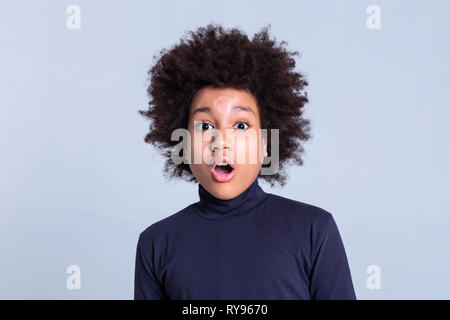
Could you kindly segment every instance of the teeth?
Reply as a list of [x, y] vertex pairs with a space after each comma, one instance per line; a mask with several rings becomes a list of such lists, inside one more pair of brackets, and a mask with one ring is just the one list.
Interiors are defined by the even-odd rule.
[[225, 166], [228, 164], [225, 162], [220, 162], [218, 163], [217, 164], [217, 165], [221, 166]]

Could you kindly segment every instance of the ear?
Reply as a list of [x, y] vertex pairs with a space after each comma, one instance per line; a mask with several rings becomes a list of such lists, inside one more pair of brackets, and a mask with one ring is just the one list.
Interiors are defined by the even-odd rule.
[[267, 148], [267, 144], [266, 139], [263, 139], [263, 144], [264, 156], [267, 157], [268, 155]]
[[185, 148], [184, 150], [183, 148], [183, 161], [185, 164], [189, 164], [189, 157], [188, 159], [189, 148]]

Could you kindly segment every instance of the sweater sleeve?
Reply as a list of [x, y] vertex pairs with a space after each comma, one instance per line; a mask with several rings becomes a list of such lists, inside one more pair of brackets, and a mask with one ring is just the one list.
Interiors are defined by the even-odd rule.
[[337, 226], [333, 217], [330, 213], [326, 212], [326, 219], [321, 221], [314, 227], [316, 231], [313, 230], [312, 257], [313, 262], [310, 273], [310, 296], [311, 300], [356, 300], [356, 298], [348, 262], [344, 246]]
[[141, 233], [139, 238], [136, 251], [135, 268], [134, 291], [134, 300], [162, 300], [167, 298], [162, 285], [155, 275], [154, 262], [155, 248], [155, 244], [152, 240], [151, 243], [144, 243]]

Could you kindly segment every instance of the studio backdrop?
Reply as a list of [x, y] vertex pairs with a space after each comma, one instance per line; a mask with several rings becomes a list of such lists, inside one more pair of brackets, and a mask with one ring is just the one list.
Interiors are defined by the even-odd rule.
[[0, 299], [132, 299], [136, 248], [139, 233], [153, 223], [176, 212], [198, 200], [197, 186], [192, 183], [166, 179], [163, 174], [164, 158], [143, 139], [150, 123], [137, 113], [148, 106], [147, 75], [154, 55], [176, 43], [185, 33], [212, 22], [241, 29], [250, 37], [269, 24], [271, 36], [287, 42], [287, 49], [299, 52], [295, 68], [307, 76], [309, 102], [305, 107], [305, 116], [311, 120], [312, 139], [305, 144], [304, 165], [289, 167], [287, 184], [283, 187], [259, 183], [265, 191], [321, 207], [333, 214], [344, 243], [356, 293], [358, 299], [450, 299], [450, 233], [450, 150], [450, 112], [448, 100], [450, 78], [449, 1], [423, 1], [383, 0], [359, 1], [129, 1], [55, 1], [2, 1], [0, 15]]

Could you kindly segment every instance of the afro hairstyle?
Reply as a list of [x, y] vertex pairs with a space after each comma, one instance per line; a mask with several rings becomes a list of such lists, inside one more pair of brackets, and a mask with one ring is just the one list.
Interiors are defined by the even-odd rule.
[[[299, 55], [298, 51], [290, 52], [283, 47], [287, 44], [284, 40], [278, 46], [275, 38], [271, 40], [269, 34], [270, 24], [254, 35], [251, 41], [245, 33], [236, 28], [226, 29], [215, 23], [209, 23], [204, 27], [200, 27], [195, 31], [190, 31], [182, 37], [179, 43], [160, 51], [160, 56], [153, 55], [154, 63], [148, 72], [150, 82], [146, 90], [150, 98], [147, 110], [138, 110], [139, 114], [150, 120], [149, 132], [146, 133], [144, 140], [157, 148], [166, 159], [164, 173], [167, 178], [180, 178], [190, 182], [197, 182], [187, 163], [175, 164], [171, 159], [172, 148], [180, 142], [171, 140], [171, 133], [178, 128], [187, 129], [190, 105], [193, 97], [197, 91], [206, 86], [217, 88], [232, 88], [249, 92], [255, 97], [260, 114], [261, 128], [267, 128], [267, 153], [271, 156], [271, 129], [279, 129], [279, 171], [271, 175], [257, 175], [272, 185], [276, 183], [284, 186], [286, 182], [285, 166], [290, 162], [303, 166], [304, 149], [302, 142], [310, 139], [310, 120], [303, 118], [304, 105], [309, 101], [305, 88], [308, 84], [303, 73], [295, 72], [295, 63], [294, 56]], [[182, 149], [178, 155], [183, 156]], [[262, 165], [268, 167], [270, 162]]]

